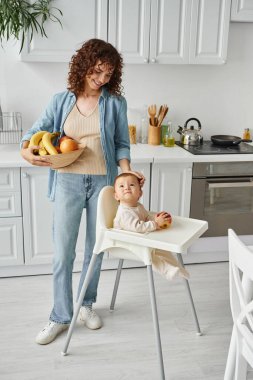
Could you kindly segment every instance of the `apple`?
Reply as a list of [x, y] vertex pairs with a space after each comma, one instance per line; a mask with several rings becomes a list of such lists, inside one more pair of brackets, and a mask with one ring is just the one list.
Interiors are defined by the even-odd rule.
[[164, 214], [164, 217], [168, 218], [164, 221], [163, 225], [160, 226], [160, 228], [164, 229], [170, 227], [170, 226], [172, 222], [172, 218], [170, 214], [166, 212], [162, 211], [163, 212], [160, 212], [156, 215], [158, 216], [162, 214]]

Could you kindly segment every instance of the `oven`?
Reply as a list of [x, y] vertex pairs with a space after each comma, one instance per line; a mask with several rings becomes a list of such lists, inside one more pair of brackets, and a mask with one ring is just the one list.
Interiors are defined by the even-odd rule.
[[203, 236], [208, 237], [227, 236], [228, 232], [228, 228], [233, 228], [238, 235], [253, 235], [253, 162], [209, 162], [207, 163], [193, 163], [193, 173], [191, 195], [191, 200], [190, 217], [208, 221], [209, 228]]

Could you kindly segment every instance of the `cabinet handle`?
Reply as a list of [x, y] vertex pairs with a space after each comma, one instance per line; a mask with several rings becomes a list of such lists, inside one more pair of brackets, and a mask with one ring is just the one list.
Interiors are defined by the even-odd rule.
[[23, 178], [28, 178], [28, 174], [29, 173], [25, 172], [22, 174]]
[[151, 61], [151, 63], [156, 63], [156, 59], [154, 58], [152, 58]]
[[148, 59], [146, 57], [144, 60], [144, 63], [148, 63]]

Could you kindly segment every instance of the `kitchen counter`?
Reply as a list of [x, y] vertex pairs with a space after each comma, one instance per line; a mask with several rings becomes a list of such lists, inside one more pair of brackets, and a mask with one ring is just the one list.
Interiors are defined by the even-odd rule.
[[[157, 163], [176, 162], [181, 163], [188, 162], [224, 162], [247, 161], [253, 161], [253, 154], [239, 154], [207, 155], [193, 155], [182, 148], [177, 146], [170, 148], [165, 147], [161, 145], [160, 146], [156, 146], [145, 144], [137, 144], [135, 145], [131, 145], [131, 155], [133, 163]], [[0, 145], [0, 167], [28, 167], [32, 166], [21, 157], [18, 144], [10, 144], [8, 145]]]
[[180, 163], [199, 162], [224, 162], [247, 161], [253, 161], [253, 154], [232, 154], [210, 155], [194, 155], [188, 152], [184, 149], [175, 145], [174, 147], [170, 148], [164, 147], [163, 145], [155, 146], [150, 145], [146, 144], [138, 144], [134, 145], [131, 145], [131, 154], [133, 161], [140, 159], [143, 157], [153, 157], [153, 163], [159, 163], [176, 162]]

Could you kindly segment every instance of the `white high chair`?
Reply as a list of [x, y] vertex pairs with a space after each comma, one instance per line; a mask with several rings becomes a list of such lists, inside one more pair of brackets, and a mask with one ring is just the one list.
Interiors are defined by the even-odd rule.
[[[206, 221], [199, 220], [174, 216], [172, 227], [168, 229], [156, 231], [145, 234], [113, 229], [113, 220], [116, 214], [118, 203], [114, 197], [114, 189], [110, 186], [105, 186], [99, 194], [97, 210], [96, 241], [92, 257], [77, 303], [75, 310], [68, 332], [62, 354], [66, 355], [77, 317], [90, 280], [97, 255], [106, 250], [109, 254], [109, 258], [119, 258], [120, 260], [112, 299], [111, 308], [113, 309], [115, 301], [123, 260], [128, 259], [140, 261], [147, 266], [148, 279], [153, 320], [159, 360], [161, 379], [165, 379], [162, 351], [157, 310], [153, 276], [151, 254], [154, 249], [176, 252], [181, 263], [183, 266], [183, 261], [181, 255], [191, 244], [207, 230], [208, 225]], [[185, 280], [197, 329], [197, 333], [201, 335], [198, 321], [189, 285], [187, 280]]]
[[247, 247], [238, 237], [232, 229], [229, 229], [228, 235], [229, 247], [229, 273], [230, 295], [230, 303], [233, 321], [233, 329], [227, 362], [224, 379], [227, 380], [246, 380], [247, 376], [247, 371], [248, 363], [253, 369], [253, 247]]

